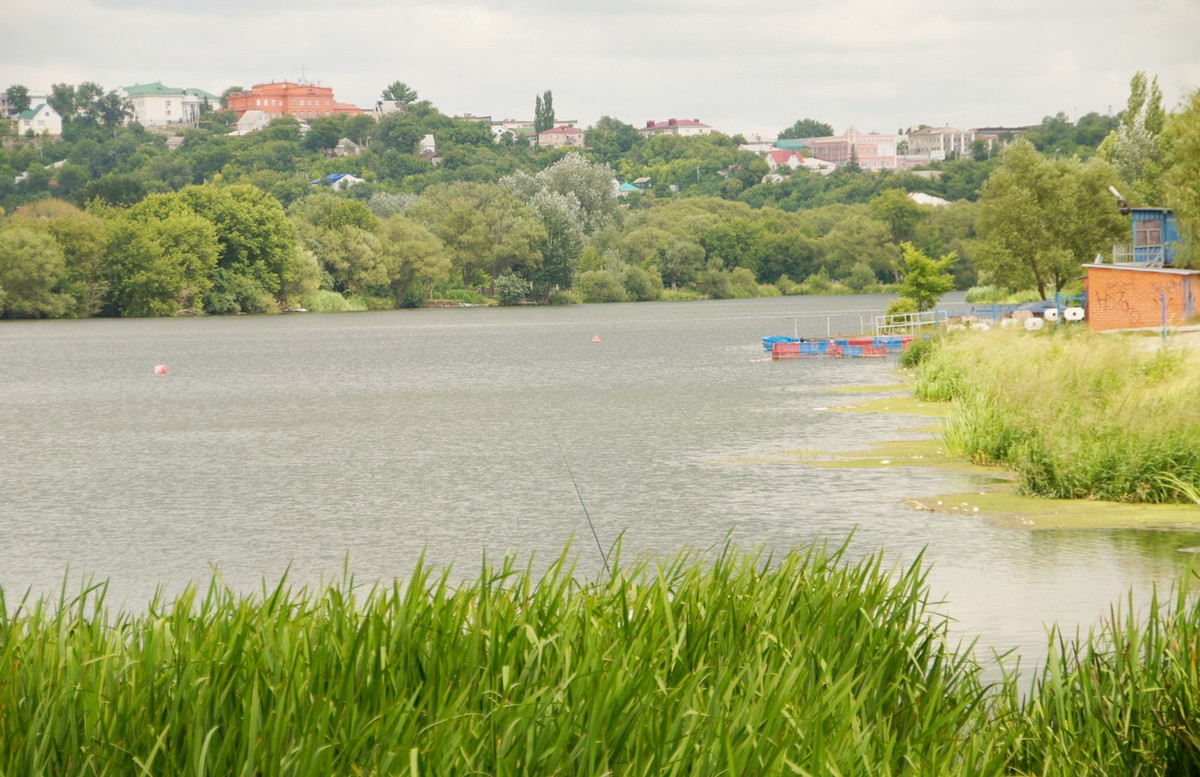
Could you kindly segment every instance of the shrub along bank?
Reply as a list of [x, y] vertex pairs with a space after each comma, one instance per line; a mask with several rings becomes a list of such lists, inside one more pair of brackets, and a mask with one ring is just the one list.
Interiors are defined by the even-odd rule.
[[1018, 331], [962, 332], [940, 338], [923, 353], [916, 371], [916, 394], [923, 400], [954, 402], [943, 433], [950, 452], [983, 464], [1001, 464], [1016, 472], [1022, 492], [1050, 498], [1080, 498], [1135, 502], [1191, 501], [1200, 485], [1200, 376], [1188, 354], [1144, 347], [1146, 340], [1132, 336], [1104, 335], [1065, 329], [1047, 334]]

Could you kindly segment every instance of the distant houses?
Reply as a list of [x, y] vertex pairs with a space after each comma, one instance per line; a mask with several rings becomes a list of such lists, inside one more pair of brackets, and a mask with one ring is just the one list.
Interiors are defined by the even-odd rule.
[[232, 134], [240, 136], [263, 129], [268, 126], [272, 119], [267, 112], [260, 110], [246, 110], [238, 119]]
[[341, 157], [356, 156], [362, 154], [363, 147], [348, 138], [341, 138], [335, 146], [332, 152], [332, 156], [337, 157]]
[[828, 161], [802, 155], [799, 151], [792, 149], [774, 149], [767, 152], [765, 156], [768, 166], [772, 174], [777, 174], [777, 170], [782, 166], [792, 170], [801, 168], [824, 175], [828, 175], [836, 168], [836, 164]]
[[31, 104], [30, 108], [20, 113], [17, 117], [17, 130], [19, 134], [24, 135], [30, 133], [37, 135], [45, 134], [55, 136], [62, 135], [62, 117], [44, 101], [36, 104]]
[[656, 135], [669, 135], [688, 136], [705, 135], [713, 132], [713, 128], [709, 125], [703, 123], [696, 119], [680, 119], [672, 118], [665, 121], [648, 121], [644, 127], [638, 128], [644, 137], [652, 137]]
[[[739, 149], [762, 155], [771, 171], [763, 181], [781, 180], [788, 171], [803, 169], [825, 175], [853, 161], [864, 170], [905, 169], [979, 153], [981, 140], [987, 150], [1007, 144], [1031, 127], [990, 127], [974, 129], [922, 126], [893, 134], [861, 132], [851, 126], [844, 134], [821, 137], [783, 139], [755, 134], [743, 135]], [[149, 127], [194, 126], [206, 112], [225, 109], [238, 115], [232, 134], [243, 135], [262, 129], [275, 119], [289, 117], [298, 120], [304, 133], [312, 120], [329, 116], [370, 114], [377, 120], [406, 109], [405, 102], [378, 99], [368, 111], [336, 99], [333, 88], [302, 81], [273, 81], [256, 84], [248, 90], [230, 89], [223, 97], [194, 87], [174, 87], [156, 81], [117, 88], [132, 112], [127, 122]], [[533, 120], [498, 118], [468, 113], [454, 118], [490, 125], [494, 141], [527, 143], [543, 148], [586, 148], [587, 134], [577, 120], [556, 120], [551, 128], [536, 133]], [[29, 108], [18, 115], [8, 109], [5, 92], [0, 88], [0, 116], [12, 119], [19, 134], [61, 135], [64, 120], [47, 103], [45, 97], [31, 94]], [[650, 120], [636, 129], [644, 139], [664, 135], [684, 137], [710, 135], [715, 129], [697, 118]], [[345, 138], [325, 153], [339, 158], [364, 152], [365, 140], [355, 143]], [[429, 136], [421, 142], [416, 154], [435, 165], [443, 159]]]
[[983, 140], [989, 146], [1009, 140], [1025, 128], [1009, 130], [974, 130], [949, 127], [929, 127], [924, 125], [899, 134], [864, 133], [852, 127], [842, 135], [807, 138], [778, 139], [770, 147], [760, 138], [742, 145], [742, 149], [763, 154], [771, 171], [764, 182], [783, 180], [778, 168], [785, 167], [794, 170], [802, 167], [826, 175], [838, 166], [849, 164], [852, 160], [863, 170], [906, 169], [955, 158], [968, 156], [973, 152], [976, 141]]
[[317, 186], [327, 186], [336, 191], [340, 191], [364, 182], [364, 179], [349, 173], [335, 173], [316, 180], [310, 181], [310, 185]]
[[538, 133], [538, 145], [544, 148], [573, 147], [583, 148], [585, 139], [585, 133], [573, 127], [559, 125]]

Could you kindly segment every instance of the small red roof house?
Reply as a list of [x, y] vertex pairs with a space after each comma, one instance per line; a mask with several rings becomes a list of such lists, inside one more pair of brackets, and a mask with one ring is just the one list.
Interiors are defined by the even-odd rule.
[[678, 119], [672, 118], [664, 122], [649, 121], [639, 131], [647, 137], [662, 134], [667, 134], [687, 136], [709, 134], [713, 131], [711, 126], [703, 123], [696, 119]]
[[585, 132], [573, 127], [563, 126], [557, 126], [538, 133], [538, 145], [544, 148], [553, 148], [566, 146], [579, 147], [584, 147]]
[[764, 182], [777, 182], [783, 178], [774, 172], [783, 165], [793, 170], [801, 168], [824, 175], [828, 175], [837, 167], [834, 163], [805, 156], [796, 149], [774, 149], [767, 152], [765, 159], [772, 173], [764, 178]]
[[795, 150], [787, 149], [774, 149], [766, 153], [766, 162], [773, 173], [779, 166], [786, 166], [793, 170], [804, 165], [803, 159]]

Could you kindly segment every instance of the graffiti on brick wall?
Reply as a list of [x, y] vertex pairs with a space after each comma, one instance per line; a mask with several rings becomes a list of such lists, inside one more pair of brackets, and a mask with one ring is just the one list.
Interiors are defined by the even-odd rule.
[[1107, 280], [1092, 292], [1089, 302], [1093, 309], [1093, 315], [1097, 312], [1105, 314], [1122, 316], [1129, 326], [1141, 326], [1141, 311], [1132, 303], [1133, 293], [1133, 284], [1131, 280], [1115, 277]]

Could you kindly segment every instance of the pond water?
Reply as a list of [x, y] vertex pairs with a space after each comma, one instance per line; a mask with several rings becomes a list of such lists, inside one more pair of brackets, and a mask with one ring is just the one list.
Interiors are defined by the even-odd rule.
[[849, 542], [852, 558], [884, 549], [892, 561], [906, 564], [924, 550], [932, 590], [960, 634], [987, 649], [1015, 649], [1034, 662], [1044, 652], [1046, 624], [1087, 629], [1132, 591], [1137, 604], [1156, 586], [1169, 586], [1194, 557], [1177, 549], [1200, 544], [1194, 532], [1030, 531], [993, 526], [981, 517], [915, 512], [904, 500], [977, 488], [970, 476], [917, 468], [839, 470], [806, 466], [805, 452], [864, 449], [874, 441], [919, 436], [923, 421], [897, 415], [831, 412], [826, 408], [853, 400], [830, 389], [897, 383], [891, 359], [765, 361], [759, 338], [771, 334], [819, 336], [860, 331], [889, 298], [868, 296], [530, 308], [425, 310], [362, 314], [147, 320], [8, 322], [0, 326], [0, 437], [5, 455], [0, 485], [0, 583], [10, 601], [26, 591], [55, 594], [87, 577], [107, 579], [113, 604], [139, 608], [160, 585], [169, 592], [218, 572], [229, 584], [249, 592], [287, 572], [296, 584], [337, 577], [346, 564], [360, 581], [406, 577], [420, 555], [473, 577], [482, 559], [513, 554], [545, 564], [571, 543], [579, 576], [597, 575], [603, 563], [587, 517], [604, 549], [621, 537], [625, 556], [719, 546], [726, 540], [779, 552], [813, 541]]

